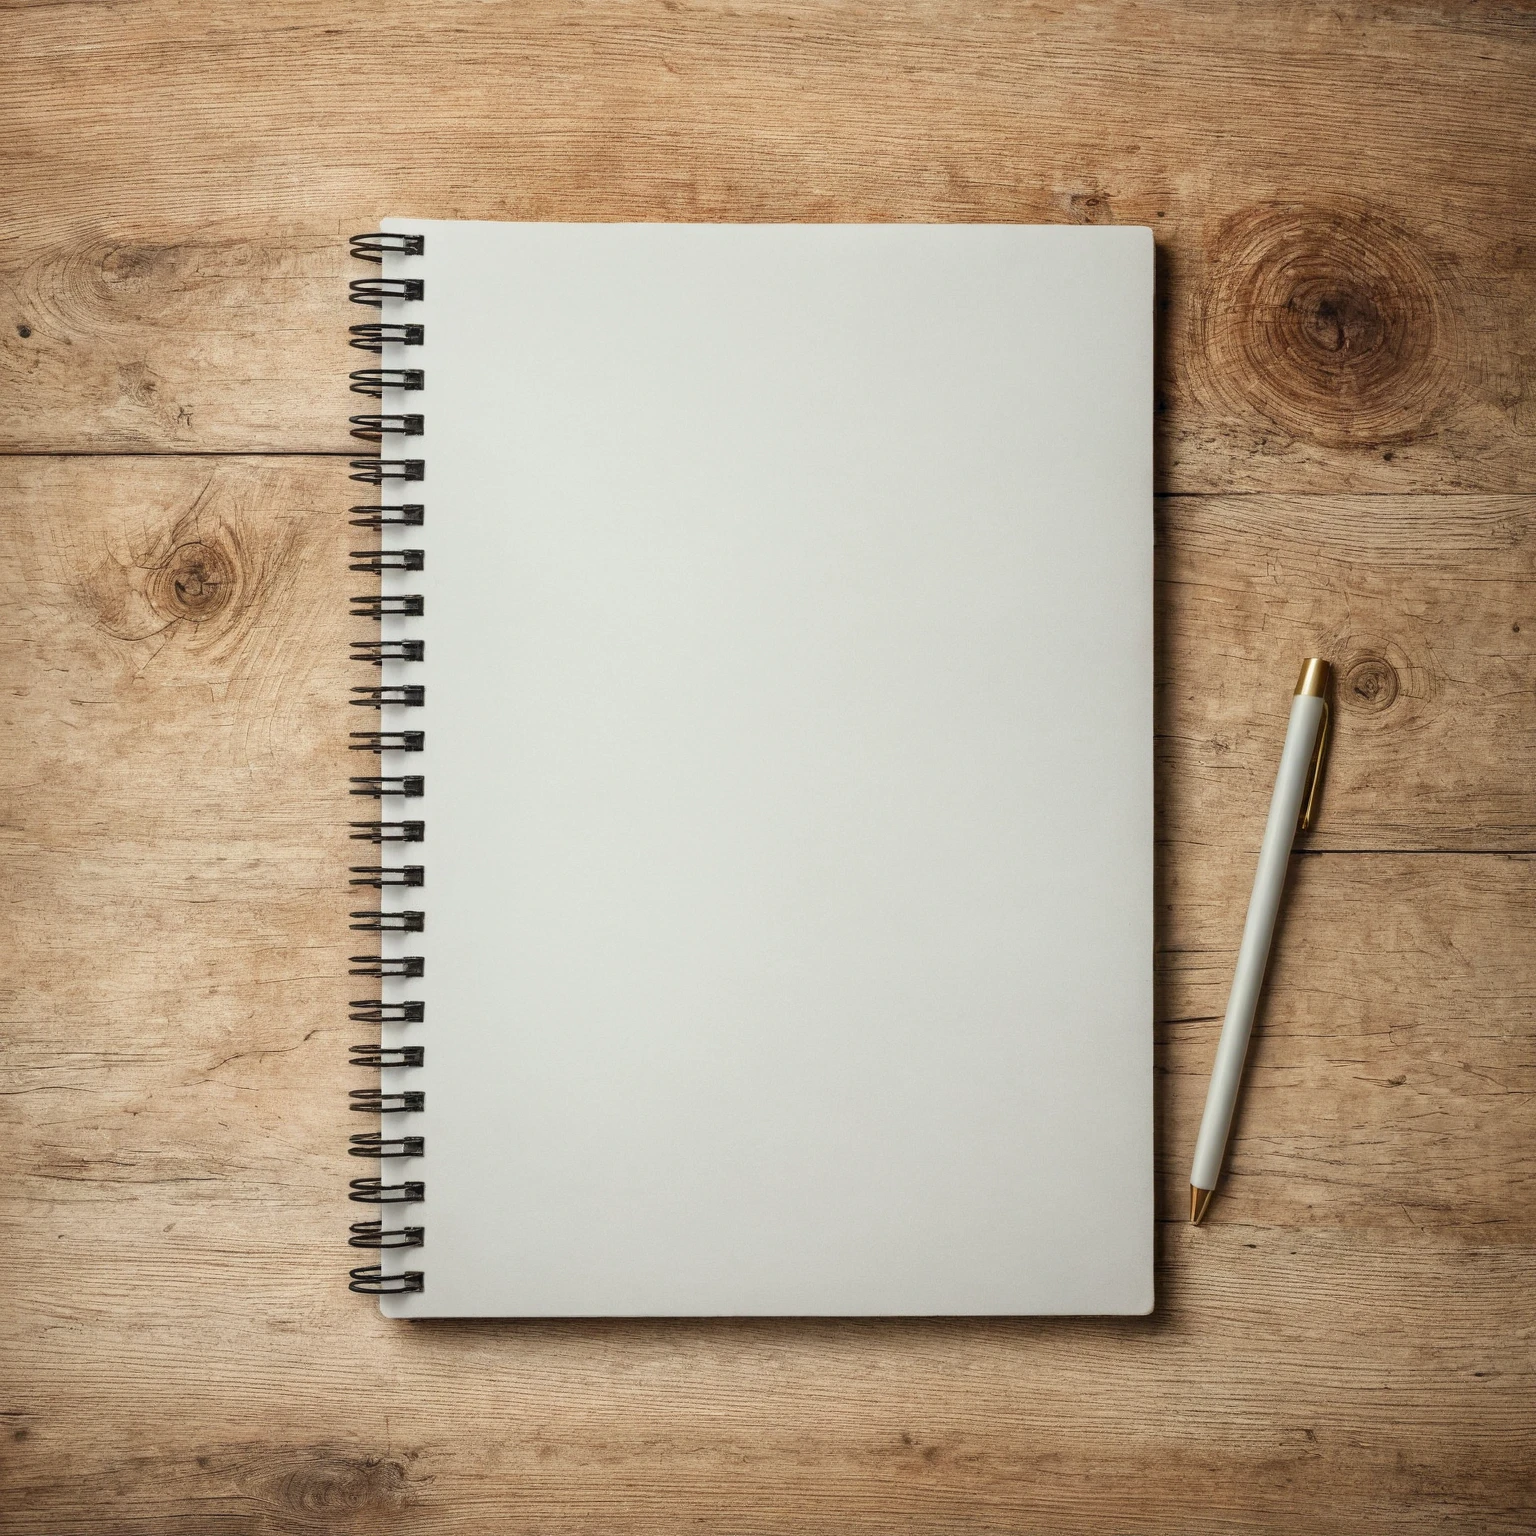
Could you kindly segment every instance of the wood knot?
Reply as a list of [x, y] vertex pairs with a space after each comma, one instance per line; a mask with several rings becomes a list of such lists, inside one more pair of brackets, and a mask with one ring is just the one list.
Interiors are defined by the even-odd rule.
[[1397, 671], [1387, 660], [1378, 656], [1363, 656], [1350, 663], [1345, 670], [1342, 685], [1339, 691], [1340, 702], [1346, 706], [1367, 713], [1379, 713], [1389, 708], [1398, 696], [1400, 684]]
[[1073, 223], [1100, 225], [1113, 223], [1113, 215], [1109, 195], [1101, 191], [1087, 191], [1069, 194], [1068, 211]]
[[80, 590], [101, 629], [119, 640], [137, 642], [183, 630], [199, 646], [222, 645], [248, 631], [253, 601], [271, 588], [277, 550], [250, 542], [233, 523], [195, 507], [150, 548], [111, 553], [93, 572], [82, 578]]
[[98, 270], [103, 286], [115, 289], [144, 290], [161, 287], [176, 275], [177, 269], [186, 259], [181, 246], [167, 245], [116, 243], [100, 251]]
[[160, 387], [160, 380], [147, 365], [141, 362], [119, 365], [117, 373], [121, 395], [136, 405], [149, 406], [154, 404]]
[[215, 617], [232, 603], [236, 588], [236, 566], [230, 555], [219, 545], [198, 540], [176, 546], [166, 561], [152, 571], [146, 595], [155, 611], [168, 619], [201, 623]]
[[1237, 213], [1220, 226], [1210, 253], [1211, 271], [1200, 310], [1198, 352], [1208, 388], [1229, 412], [1253, 411], [1298, 438], [1333, 447], [1376, 446], [1421, 438], [1455, 385], [1454, 320], [1429, 256], [1406, 231], [1364, 206], [1265, 204]]
[[295, 1515], [334, 1516], [363, 1512], [403, 1512], [407, 1505], [407, 1478], [404, 1466], [393, 1459], [320, 1455], [270, 1479], [264, 1492], [272, 1504]]

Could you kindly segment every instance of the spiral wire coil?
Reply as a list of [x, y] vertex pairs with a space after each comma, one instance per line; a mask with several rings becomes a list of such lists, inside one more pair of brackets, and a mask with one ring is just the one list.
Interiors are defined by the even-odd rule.
[[[394, 1129], [401, 1120], [425, 1111], [425, 1092], [375, 1086], [349, 1091], [350, 1110], [379, 1117], [383, 1130], [350, 1135], [349, 1155], [388, 1163], [424, 1155], [425, 1137]], [[424, 435], [424, 414], [383, 412], [350, 417], [352, 437], [381, 445], [380, 456], [351, 460], [351, 479], [380, 487], [425, 479], [423, 459], [383, 457], [383, 443]], [[380, 935], [380, 953], [352, 956], [352, 975], [385, 981], [424, 977], [425, 957], [383, 953], [384, 935], [425, 932], [425, 912], [376, 908], [351, 912], [351, 930]], [[378, 276], [352, 280], [348, 297], [355, 303], [381, 309], [388, 303], [414, 304], [425, 298], [425, 279]], [[425, 1058], [424, 1046], [387, 1045], [380, 1039], [351, 1045], [348, 1064], [373, 1073], [421, 1068]], [[381, 1251], [422, 1247], [425, 1227], [368, 1220], [351, 1223], [348, 1246]], [[352, 1000], [348, 1019], [382, 1027], [424, 1022], [425, 1002], [376, 996]], [[424, 325], [391, 321], [352, 325], [349, 344], [362, 351], [381, 355], [387, 345], [410, 347], [424, 345]], [[379, 1262], [350, 1269], [350, 1290], [373, 1296], [424, 1291], [424, 1272], [412, 1268], [391, 1274]], [[382, 638], [350, 642], [351, 661], [373, 668], [425, 660], [423, 639]], [[350, 524], [360, 528], [421, 527], [426, 507], [417, 501], [390, 504], [389, 491], [381, 490], [379, 504], [352, 506]], [[356, 369], [350, 376], [351, 392], [381, 399], [387, 390], [416, 393], [426, 388], [423, 368]], [[348, 1199], [367, 1205], [419, 1204], [425, 1197], [424, 1180], [352, 1179]], [[350, 237], [351, 255], [381, 268], [386, 255], [424, 255], [425, 235], [376, 232]], [[349, 703], [372, 710], [424, 707], [424, 685], [389, 682], [353, 686]], [[351, 598], [352, 618], [379, 621], [424, 615], [422, 595], [376, 592]], [[424, 570], [424, 550], [378, 548], [349, 551], [349, 570], [373, 575]], [[352, 865], [349, 884], [357, 891], [423, 887], [424, 865]], [[380, 773], [350, 779], [349, 793], [374, 800], [421, 798], [426, 790], [423, 775]], [[349, 748], [377, 755], [423, 752], [426, 734], [422, 730], [383, 729], [350, 732]], [[425, 822], [414, 819], [352, 821], [350, 839], [380, 846], [424, 841]]]

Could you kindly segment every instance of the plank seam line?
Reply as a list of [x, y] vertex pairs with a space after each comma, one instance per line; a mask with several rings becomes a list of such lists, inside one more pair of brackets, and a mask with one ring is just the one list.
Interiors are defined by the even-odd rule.
[[[1536, 487], [1510, 487], [1451, 492], [1432, 490], [1376, 491], [1348, 490], [1306, 490], [1283, 488], [1268, 490], [1222, 490], [1154, 491], [1154, 500], [1190, 499], [1194, 500], [1280, 498], [1291, 500], [1390, 499], [1431, 499], [1441, 502], [1458, 500], [1483, 501], [1493, 498], [1523, 498], [1536, 494]], [[246, 448], [217, 450], [79, 449], [21, 449], [0, 447], [0, 459], [7, 458], [210, 458], [347, 459], [354, 455], [354, 449], [321, 450], [285, 450]]]
[[1292, 852], [1298, 856], [1317, 857], [1341, 855], [1441, 856], [1531, 856], [1536, 850], [1521, 847], [1417, 848], [1295, 848]]
[[115, 449], [37, 450], [0, 448], [0, 458], [73, 458], [77, 457], [148, 458], [289, 458], [348, 459], [355, 450], [263, 450], [259, 449], [205, 450], [151, 450]]

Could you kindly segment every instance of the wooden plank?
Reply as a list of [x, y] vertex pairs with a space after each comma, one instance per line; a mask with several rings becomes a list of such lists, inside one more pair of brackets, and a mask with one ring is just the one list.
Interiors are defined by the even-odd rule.
[[1529, 855], [1326, 854], [1298, 861], [1229, 1172], [1208, 1226], [1183, 1225], [1187, 1162], [1236, 943], [1273, 748], [1246, 739], [1277, 730], [1293, 652], [1364, 614], [1393, 668], [1404, 655], [1439, 681], [1407, 715], [1343, 699], [1327, 825], [1369, 847], [1407, 836], [1430, 763], [1452, 756], [1463, 816], [1431, 829], [1441, 838], [1530, 823], [1497, 767], [1494, 732], [1530, 726], [1510, 701], [1505, 616], [1529, 569], [1529, 501], [1231, 498], [1166, 503], [1160, 532], [1163, 705], [1158, 1012], [1159, 1309], [1149, 1320], [391, 1325], [345, 1290], [345, 1057], [346, 762], [343, 479], [332, 461], [11, 459], [0, 466], [9, 558], [0, 565], [7, 771], [7, 1321], [0, 1325], [0, 1527], [25, 1533], [364, 1530], [551, 1532], [590, 1530], [1097, 1532], [1527, 1530], [1536, 1516], [1536, 1306], [1528, 1281], [1536, 1246], [1536, 1073], [1530, 1035]]
[[340, 1290], [344, 1114], [339, 1109], [335, 983], [311, 970], [318, 953], [278, 951], [256, 989], [227, 981], [221, 907], [205, 906], [192, 953], [167, 979], [177, 993], [147, 1051], [122, 1051], [122, 1020], [144, 1005], [139, 979], [84, 995], [39, 1030], [40, 1090], [22, 1097], [17, 1176], [29, 1196], [5, 1238], [16, 1274], [6, 1352], [10, 1364], [8, 1502], [26, 1532], [73, 1531], [105, 1511], [122, 1532], [197, 1531], [216, 1508], [241, 1530], [362, 1529], [397, 1512], [422, 1531], [671, 1530], [688, 1521], [723, 1531], [922, 1528], [1092, 1532], [1135, 1511], [1139, 1531], [1528, 1529], [1536, 1435], [1527, 1411], [1536, 1361], [1531, 1182], [1536, 1153], [1528, 1011], [1533, 958], [1517, 944], [1532, 878], [1529, 858], [1376, 856], [1307, 860], [1295, 888], [1228, 1182], [1211, 1224], [1195, 1232], [1176, 1219], [1215, 1021], [1182, 1013], [1210, 1007], [1233, 958], [1226, 920], [1235, 883], [1204, 865], [1168, 918], [1159, 1045], [1165, 1209], [1157, 1315], [1120, 1322], [389, 1325]]
[[[1288, 889], [1221, 1193], [1221, 1220], [1298, 1231], [1316, 1227], [1456, 1229], [1468, 1243], [1499, 1243], [1529, 1232], [1536, 1172], [1536, 1079], [1528, 1017], [1536, 960], [1517, 913], [1536, 873], [1531, 856], [1321, 856], [1298, 859]], [[1163, 860], [1158, 1009], [1163, 1032], [1159, 1154], [1164, 1212], [1175, 1221], [1188, 1212], [1188, 1167], [1232, 973], [1253, 866], [1253, 853], [1184, 846]]]
[[[313, 828], [345, 821], [337, 701], [346, 693], [346, 549], [368, 536], [344, 526], [349, 484], [335, 460], [11, 459], [0, 474], [13, 529], [5, 574], [22, 688], [10, 729], [40, 753], [33, 779], [40, 836], [65, 840], [89, 828], [100, 856], [135, 866], [139, 841], [197, 820], [241, 851], [289, 827], [305, 868], [320, 859]], [[1536, 752], [1536, 705], [1528, 686], [1536, 612], [1536, 504], [1529, 498], [1171, 498], [1159, 503], [1159, 838], [1170, 848], [1233, 850], [1242, 862], [1257, 848], [1296, 667], [1309, 652], [1333, 657], [1340, 671], [1322, 812], [1309, 848], [1536, 849], [1536, 793], [1523, 766]], [[238, 806], [260, 817], [248, 833]], [[73, 801], [52, 793], [67, 781]]]
[[1536, 624], [1536, 504], [1523, 497], [1176, 497], [1158, 503], [1158, 724], [1160, 836], [1187, 849], [1241, 848], [1256, 856], [1300, 661], [1321, 654], [1336, 666], [1329, 753], [1318, 824], [1302, 841], [1312, 849], [1536, 849], [1536, 802], [1527, 765], [1536, 753], [1536, 697], [1530, 688]]
[[1410, 1232], [1389, 1238], [1233, 1227], [1169, 1234], [1170, 1303], [1156, 1320], [1109, 1324], [1075, 1320], [392, 1325], [321, 1286], [324, 1252], [274, 1219], [233, 1243], [189, 1236], [177, 1251], [130, 1219], [120, 1236], [141, 1258], [113, 1263], [111, 1242], [68, 1248], [104, 1288], [132, 1274], [146, 1282], [127, 1307], [94, 1306], [79, 1279], [15, 1319], [29, 1330], [10, 1367], [26, 1440], [7, 1445], [8, 1530], [65, 1535], [99, 1527], [133, 1536], [225, 1528], [248, 1533], [406, 1529], [422, 1532], [718, 1531], [1305, 1532], [1528, 1531], [1533, 1514], [1531, 1248], [1442, 1247]]
[[1536, 273], [1536, 184], [1527, 125], [1536, 109], [1533, 32], [1519, 7], [1357, 7], [1092, 4], [1061, 8], [1014, 0], [975, 11], [932, 0], [720, 3], [635, 0], [575, 7], [553, 0], [498, 7], [462, 0], [411, 6], [269, 0], [232, 20], [207, 4], [146, 3], [13, 9], [0, 71], [0, 151], [8, 167], [0, 311], [0, 371], [9, 399], [0, 446], [25, 451], [335, 451], [345, 447], [345, 234], [394, 211], [445, 218], [1107, 220], [1153, 225], [1161, 241], [1160, 476], [1165, 490], [1536, 490], [1530, 394]]

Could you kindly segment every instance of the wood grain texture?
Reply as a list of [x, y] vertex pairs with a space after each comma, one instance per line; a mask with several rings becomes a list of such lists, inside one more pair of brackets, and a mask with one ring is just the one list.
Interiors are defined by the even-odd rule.
[[1529, 124], [1536, 110], [1532, 17], [1516, 5], [1123, 4], [962, 6], [943, 0], [818, 4], [803, 0], [479, 3], [270, 0], [244, 9], [148, 1], [9, 9], [0, 83], [0, 151], [8, 167], [0, 280], [0, 373], [9, 394], [0, 446], [28, 451], [344, 449], [344, 234], [389, 213], [496, 218], [1121, 221], [1152, 225], [1160, 244], [1160, 482], [1168, 491], [1529, 491], [1536, 489], [1530, 312], [1536, 297], [1536, 189]]
[[[1, 462], [0, 660], [7, 753], [5, 1106], [12, 1160], [2, 1218], [11, 1285], [0, 1340], [0, 1529], [22, 1533], [676, 1532], [1284, 1532], [1525, 1531], [1536, 1525], [1535, 1068], [1531, 797], [1492, 734], [1532, 729], [1512, 614], [1529, 598], [1532, 498], [1178, 497], [1160, 503], [1158, 1311], [1148, 1320], [394, 1325], [344, 1291], [346, 970], [345, 619], [345, 477], [334, 460], [103, 457]], [[1296, 656], [1322, 640], [1371, 664], [1348, 667], [1319, 841], [1404, 851], [1298, 859], [1226, 1182], [1209, 1226], [1183, 1225], [1184, 1183]], [[1412, 852], [1482, 836], [1512, 853]], [[1446, 784], [1427, 829], [1416, 817], [1431, 782]]]
[[[949, 0], [596, 0], [190, 3], [0, 5], [0, 391], [0, 681], [8, 965], [0, 990], [7, 1304], [0, 1335], [0, 1529], [23, 1536], [641, 1532], [1510, 1532], [1536, 1530], [1536, 1041], [1533, 611], [1536, 26], [1522, 5], [951, 4]], [[391, 1324], [344, 1290], [346, 1022], [346, 685], [345, 472], [347, 441], [345, 235], [390, 212], [485, 218], [1122, 221], [1152, 225], [1159, 249], [1158, 510], [1158, 1312], [1127, 1321]], [[1336, 733], [1320, 822], [1296, 864], [1223, 1190], [1205, 1228], [1182, 1224], [1185, 1177], [1297, 660], [1312, 651], [1337, 660]]]
[[1536, 753], [1536, 502], [1532, 498], [1328, 496], [1171, 497], [1158, 503], [1160, 822], [1171, 844], [1257, 851], [1300, 657], [1321, 654], [1334, 662], [1333, 727], [1319, 824], [1303, 841], [1310, 849], [1536, 849], [1536, 799], [1527, 765]]

